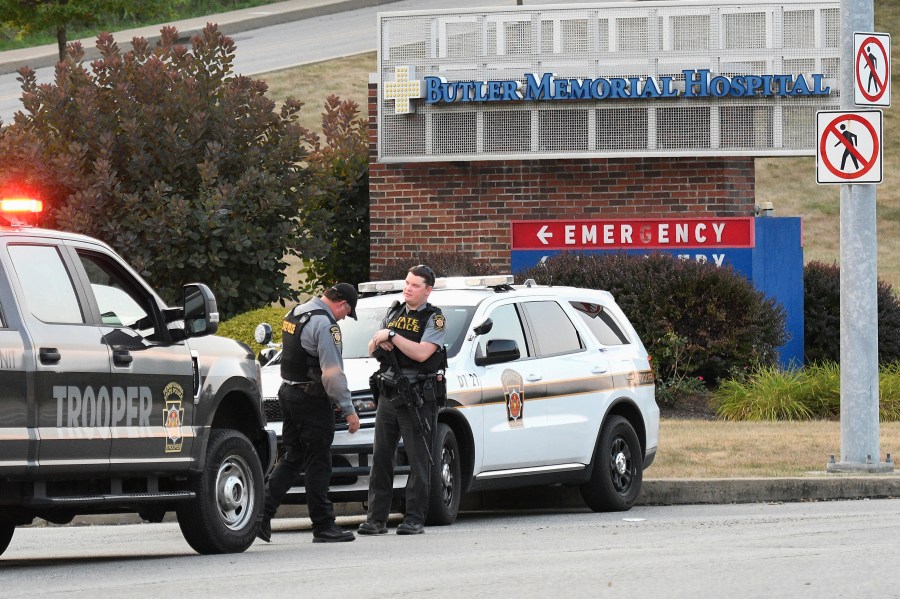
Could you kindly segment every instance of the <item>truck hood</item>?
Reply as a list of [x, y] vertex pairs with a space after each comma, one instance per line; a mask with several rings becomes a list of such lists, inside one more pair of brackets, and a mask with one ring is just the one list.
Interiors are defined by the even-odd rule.
[[[351, 393], [367, 392], [369, 388], [369, 377], [380, 367], [376, 359], [370, 357], [344, 360], [345, 373]], [[280, 359], [280, 353], [262, 368], [262, 375], [263, 397], [268, 398], [276, 398], [281, 384], [280, 367]]]

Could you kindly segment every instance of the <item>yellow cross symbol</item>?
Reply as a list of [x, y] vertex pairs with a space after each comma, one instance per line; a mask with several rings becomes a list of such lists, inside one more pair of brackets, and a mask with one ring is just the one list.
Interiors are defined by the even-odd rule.
[[422, 81], [415, 80], [414, 67], [408, 66], [396, 66], [394, 81], [388, 81], [384, 83], [384, 89], [383, 100], [389, 100], [393, 99], [395, 103], [395, 114], [409, 114], [414, 111], [410, 100], [423, 97], [422, 85]]

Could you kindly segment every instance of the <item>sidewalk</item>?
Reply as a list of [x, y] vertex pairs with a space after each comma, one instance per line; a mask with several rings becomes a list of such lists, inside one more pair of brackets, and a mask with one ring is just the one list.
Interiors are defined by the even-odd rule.
[[[217, 23], [220, 30], [227, 35], [293, 21], [390, 3], [397, 0], [289, 0], [273, 4], [168, 23], [176, 27], [182, 39], [186, 42], [209, 22]], [[26, 65], [34, 69], [54, 66], [58, 60], [58, 50], [56, 43], [36, 47], [0, 52], [0, 74], [14, 73], [19, 67]], [[153, 43], [158, 41], [163, 24], [135, 29], [114, 32], [115, 39], [124, 52], [131, 48], [131, 40], [135, 37], [143, 37]], [[86, 59], [90, 60], [99, 56], [95, 48], [96, 37], [79, 39], [86, 52]]]

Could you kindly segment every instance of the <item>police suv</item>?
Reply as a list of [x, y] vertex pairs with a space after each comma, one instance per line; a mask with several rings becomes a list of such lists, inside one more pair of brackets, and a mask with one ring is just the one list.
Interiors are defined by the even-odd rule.
[[[512, 276], [439, 278], [428, 301], [441, 308], [446, 319], [448, 401], [437, 417], [432, 455], [434, 459], [428, 524], [448, 524], [455, 521], [463, 492], [546, 484], [577, 485], [587, 505], [595, 511], [627, 510], [634, 504], [641, 487], [643, 470], [652, 463], [657, 447], [659, 418], [648, 354], [632, 326], [609, 292], [565, 287], [540, 286], [531, 281], [515, 286]], [[392, 303], [400, 297], [403, 280], [359, 284], [358, 320], [341, 320], [345, 368], [362, 427], [354, 436], [339, 428], [333, 445], [334, 465], [330, 496], [337, 501], [365, 500], [374, 434], [375, 406], [367, 379], [380, 365], [367, 354], [367, 345]], [[263, 369], [264, 398], [270, 428], [280, 434], [281, 417], [277, 399], [280, 356], [276, 355]], [[395, 490], [403, 489], [409, 470], [401, 448], [395, 479]], [[286, 499], [302, 500], [302, 479]]]
[[[275, 435], [265, 429], [258, 364], [248, 346], [210, 335], [219, 327], [215, 296], [202, 284], [185, 285], [182, 306], [170, 307], [107, 245], [85, 236], [7, 224], [0, 227], [0, 554], [8, 547], [16, 526], [31, 523], [37, 516], [53, 523], [68, 523], [75, 515], [134, 512], [151, 521], [161, 521], [166, 511], [175, 511], [185, 539], [199, 553], [241, 552], [253, 544], [264, 500], [264, 475], [275, 455]], [[34, 210], [39, 204], [31, 200], [12, 205]]]

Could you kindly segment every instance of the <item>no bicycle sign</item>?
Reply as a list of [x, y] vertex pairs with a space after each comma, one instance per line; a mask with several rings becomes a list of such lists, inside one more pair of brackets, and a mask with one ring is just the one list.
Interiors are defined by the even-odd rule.
[[882, 112], [878, 110], [863, 110], [854, 112], [834, 111], [817, 111], [817, 184], [829, 184], [881, 183], [883, 178], [882, 159]]

